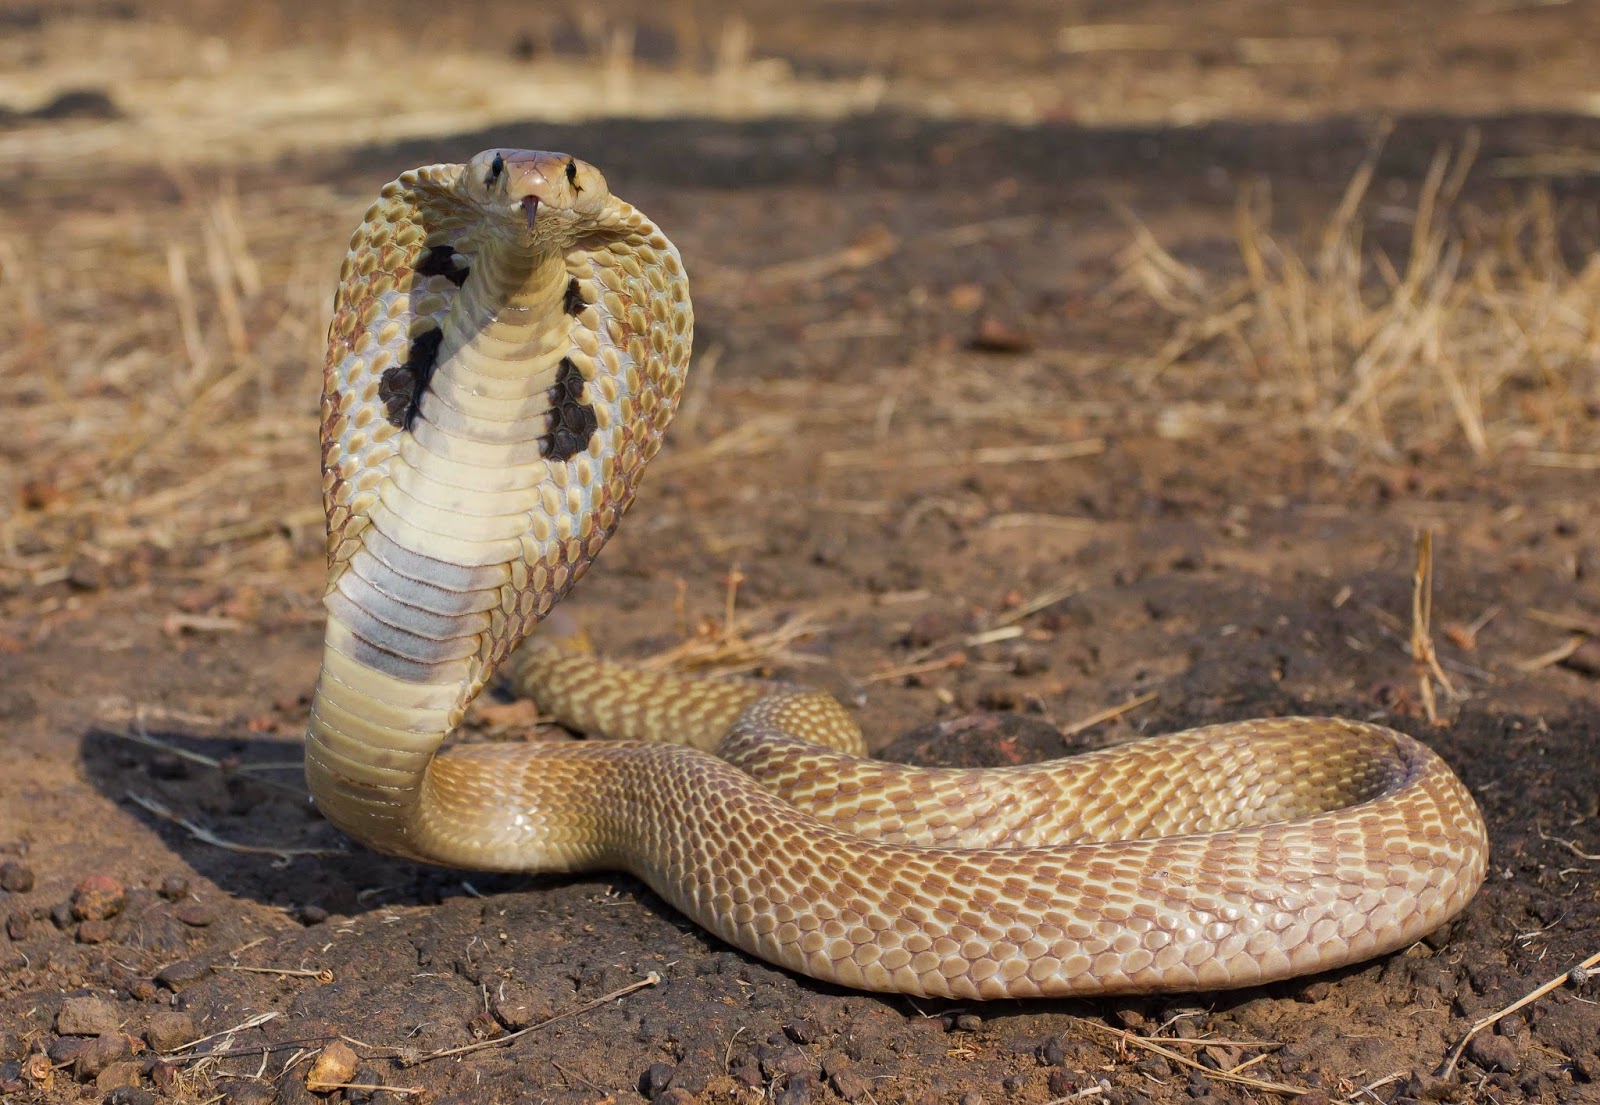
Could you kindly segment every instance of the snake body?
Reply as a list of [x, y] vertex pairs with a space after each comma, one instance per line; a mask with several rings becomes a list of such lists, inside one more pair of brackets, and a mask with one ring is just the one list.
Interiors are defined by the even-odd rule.
[[[976, 998], [1155, 992], [1242, 986], [1340, 966], [1405, 946], [1458, 913], [1484, 879], [1486, 831], [1472, 796], [1439, 757], [1408, 736], [1377, 726], [1333, 719], [1261, 719], [1188, 731], [1052, 763], [991, 771], [914, 769], [870, 760], [849, 713], [824, 694], [758, 683], [700, 681], [627, 669], [540, 634], [517, 647], [588, 567], [628, 507], [677, 405], [689, 358], [693, 316], [679, 252], [645, 215], [611, 194], [598, 170], [564, 154], [491, 149], [464, 164], [412, 169], [384, 188], [354, 236], [336, 296], [322, 402], [322, 462], [328, 529], [325, 651], [309, 723], [306, 776], [327, 819], [377, 850], [428, 862], [511, 872], [627, 868], [700, 925], [752, 954], [823, 980], [871, 990]], [[473, 698], [503, 663], [514, 683], [567, 725], [611, 740], [441, 747]]]

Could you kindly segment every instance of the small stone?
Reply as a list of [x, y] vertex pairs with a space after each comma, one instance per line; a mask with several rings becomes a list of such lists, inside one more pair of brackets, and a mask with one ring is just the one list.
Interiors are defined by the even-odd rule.
[[349, 1082], [359, 1063], [358, 1057], [349, 1046], [340, 1041], [334, 1041], [324, 1047], [313, 1062], [305, 1080], [306, 1087], [314, 1091], [330, 1089]]
[[199, 1034], [189, 1013], [171, 1010], [165, 1010], [154, 1013], [145, 1029], [145, 1038], [151, 1049], [158, 1053], [170, 1052], [185, 1044], [195, 1040]]
[[[388, 1101], [392, 1096], [379, 1089], [352, 1089], [346, 1089], [346, 1098], [350, 1105], [371, 1105], [375, 1102]], [[372, 1066], [359, 1066], [350, 1080], [357, 1085], [381, 1087], [385, 1085], [381, 1074]]]
[[75, 1059], [78, 1052], [89, 1043], [89, 1040], [79, 1037], [59, 1037], [49, 1043], [46, 1053], [50, 1062], [60, 1066], [70, 1065]]
[[821, 1037], [822, 1033], [816, 1022], [808, 1018], [801, 1018], [789, 1022], [783, 1026], [783, 1032], [790, 1040], [797, 1044], [806, 1045], [813, 1043]]
[[109, 1066], [128, 1058], [132, 1053], [132, 1043], [128, 1036], [120, 1032], [107, 1032], [90, 1041], [78, 1050], [73, 1061], [74, 1075], [79, 1082], [90, 1082]]
[[835, 1093], [846, 1102], [852, 1102], [867, 1096], [871, 1090], [870, 1082], [850, 1068], [830, 1072], [829, 1080]]
[[952, 1026], [954, 1030], [964, 1032], [975, 1032], [982, 1026], [982, 1020], [979, 1015], [971, 1013], [961, 1013], [954, 1018]]
[[1472, 1061], [1486, 1070], [1499, 1070], [1515, 1074], [1522, 1068], [1522, 1060], [1516, 1046], [1507, 1038], [1488, 1034], [1478, 1034], [1467, 1044], [1466, 1054]]
[[56, 1030], [60, 1035], [75, 1036], [95, 1036], [118, 1031], [122, 1018], [118, 1009], [112, 1002], [97, 996], [81, 996], [66, 999], [56, 1017]]
[[325, 922], [329, 916], [329, 911], [320, 906], [307, 904], [299, 909], [299, 920], [307, 927]]
[[1078, 1089], [1081, 1078], [1079, 1074], [1069, 1069], [1057, 1067], [1050, 1070], [1047, 1079], [1047, 1087], [1052, 1097], [1063, 1097], [1073, 1093]]
[[206, 927], [214, 923], [216, 917], [214, 911], [207, 905], [198, 901], [190, 900], [178, 905], [174, 911], [174, 916], [181, 922], [192, 927]]
[[208, 966], [196, 960], [181, 960], [162, 969], [155, 977], [156, 982], [175, 992], [179, 992], [209, 977], [210, 973]]
[[1297, 1105], [1331, 1105], [1331, 1100], [1325, 1092], [1318, 1090], [1311, 1090], [1294, 1099]]
[[146, 978], [135, 978], [128, 986], [128, 992], [130, 997], [137, 1001], [146, 1002], [154, 1000], [159, 992], [153, 981]]
[[72, 929], [75, 923], [70, 902], [61, 902], [52, 907], [49, 912], [49, 917], [56, 928], [64, 932]]
[[5, 925], [6, 932], [9, 938], [14, 941], [20, 941], [26, 938], [30, 926], [31, 918], [30, 914], [24, 910], [14, 910], [7, 914]]
[[190, 886], [188, 879], [181, 875], [173, 874], [164, 877], [159, 885], [158, 890], [160, 896], [170, 901], [176, 901], [184, 898], [189, 894]]
[[[142, 1075], [142, 1063], [134, 1061], [121, 1061], [112, 1063], [99, 1072], [94, 1079], [96, 1090], [109, 1096], [113, 1094], [125, 1094], [129, 1090], [137, 1087]], [[145, 1095], [149, 1098], [148, 1092], [141, 1090]]]
[[179, 1064], [162, 1060], [157, 1060], [150, 1067], [148, 1074], [156, 1089], [165, 1093], [173, 1089], [183, 1069]]
[[684, 1088], [671, 1087], [652, 1099], [652, 1105], [695, 1105], [695, 1098], [693, 1094]]
[[79, 920], [105, 920], [119, 913], [126, 902], [126, 889], [120, 881], [110, 875], [96, 874], [83, 879], [73, 891], [71, 897], [72, 915]]
[[959, 1098], [958, 1105], [986, 1105], [985, 1100], [980, 1092], [974, 1090], [968, 1090]]
[[80, 944], [91, 945], [103, 943], [109, 940], [113, 934], [110, 923], [105, 920], [86, 920], [79, 925], [75, 938]]
[[1191, 1071], [1189, 1075], [1185, 1089], [1189, 1096], [1193, 1098], [1199, 1098], [1209, 1096], [1212, 1091], [1212, 1084], [1206, 1076], [1197, 1071]]
[[1002, 1088], [1009, 1094], [1015, 1094], [1020, 1092], [1026, 1087], [1028, 1079], [1025, 1074], [1018, 1072], [1005, 1076], [1002, 1080]]
[[668, 1088], [676, 1070], [674, 1065], [663, 1062], [652, 1063], [643, 1073], [638, 1080], [638, 1091], [652, 1101]]
[[33, 870], [25, 864], [17, 861], [7, 861], [0, 864], [0, 890], [18, 894], [30, 892], [34, 888], [35, 878]]
[[[288, 1105], [289, 1101], [298, 1104], [307, 1098], [316, 1102], [299, 1083], [293, 1083], [294, 1089], [280, 1093], [272, 1084], [237, 1079], [219, 1082], [213, 1087], [221, 1092], [224, 1105]], [[295, 1096], [296, 1089], [300, 1096]]]
[[815, 1074], [808, 1071], [791, 1074], [784, 1080], [772, 1099], [776, 1105], [809, 1105], [822, 1091], [821, 1085]]

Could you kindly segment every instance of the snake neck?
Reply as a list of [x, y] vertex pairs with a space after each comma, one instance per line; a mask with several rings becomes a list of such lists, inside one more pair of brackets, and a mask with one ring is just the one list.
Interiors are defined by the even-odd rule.
[[[307, 748], [308, 783], [320, 807], [339, 827], [386, 851], [419, 855], [430, 759], [501, 658], [530, 630], [575, 573], [560, 543], [570, 532], [567, 469], [597, 427], [570, 335], [571, 313], [561, 308], [571, 282], [560, 254], [531, 252], [489, 242], [475, 252], [467, 277], [432, 331], [414, 320], [409, 337], [417, 391], [403, 415], [404, 429], [356, 548], [328, 588], [324, 662], [311, 711]], [[433, 347], [433, 364], [418, 366], [415, 350]]]

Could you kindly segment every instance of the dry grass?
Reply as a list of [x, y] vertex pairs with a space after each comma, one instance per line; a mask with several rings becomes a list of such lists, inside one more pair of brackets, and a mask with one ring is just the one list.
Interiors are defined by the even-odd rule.
[[1285, 428], [1310, 430], [1341, 453], [1367, 451], [1388, 459], [1463, 443], [1481, 460], [1516, 450], [1578, 458], [1599, 449], [1600, 374], [1600, 256], [1588, 251], [1575, 265], [1563, 247], [1559, 212], [1547, 189], [1533, 188], [1489, 211], [1459, 200], [1476, 147], [1470, 138], [1461, 150], [1438, 150], [1413, 209], [1378, 209], [1382, 218], [1410, 223], [1409, 242], [1398, 254], [1375, 238], [1368, 193], [1377, 161], [1377, 143], [1312, 242], [1299, 246], [1273, 234], [1268, 188], [1246, 189], [1237, 204], [1236, 239], [1243, 276], [1226, 279], [1181, 262], [1136, 222], [1118, 288], [1136, 289], [1171, 314], [1175, 324], [1170, 340], [1141, 368], [1143, 386], [1189, 398], [1201, 393], [1232, 408], [1228, 421], [1268, 419]]
[[129, 198], [122, 206], [63, 210], [56, 218], [0, 222], [0, 290], [21, 308], [19, 337], [0, 346], [0, 402], [20, 416], [21, 431], [0, 445], [0, 586], [39, 585], [127, 560], [143, 545], [156, 556], [177, 553], [201, 563], [205, 549], [235, 543], [228, 571], [281, 568], [293, 557], [295, 542], [320, 540], [312, 441], [330, 278], [357, 210], [320, 188], [240, 194], [228, 178], [199, 180], [177, 172], [171, 183], [182, 198], [177, 204]]

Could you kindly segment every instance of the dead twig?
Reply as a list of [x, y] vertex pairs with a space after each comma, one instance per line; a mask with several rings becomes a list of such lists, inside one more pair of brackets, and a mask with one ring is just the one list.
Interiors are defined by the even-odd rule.
[[1567, 971], [1551, 979], [1499, 1010], [1474, 1022], [1465, 1033], [1451, 1048], [1435, 1073], [1436, 1077], [1447, 1078], [1451, 1076], [1469, 1042], [1480, 1032], [1562, 986], [1569, 983], [1576, 988], [1594, 977], [1596, 965], [1600, 965], [1599, 951]]
[[292, 969], [246, 966], [230, 964], [218, 964], [210, 966], [213, 971], [229, 971], [268, 974], [285, 977], [302, 977], [313, 978], [323, 985], [334, 982], [335, 976], [331, 969]]
[[1062, 737], [1071, 736], [1118, 717], [1142, 705], [1155, 700], [1159, 692], [1151, 691], [1133, 697], [1118, 705], [1097, 712], [1060, 729]]
[[242, 844], [228, 840], [205, 828], [175, 813], [156, 799], [131, 792], [125, 792], [126, 797], [147, 811], [184, 829], [192, 836], [203, 843], [239, 854], [270, 856], [285, 859], [293, 857], [314, 856], [321, 857], [347, 854], [345, 849], [272, 847]]
[[[1299, 1096], [1309, 1093], [1309, 1089], [1212, 1069], [1168, 1046], [1175, 1041], [1158, 1041], [1122, 1029], [1118, 1029], [1090, 1020], [1079, 1020], [1080, 1023], [1112, 1036], [1126, 1044], [1159, 1055], [1177, 1065], [1202, 1072], [1208, 1078], [1286, 1096]], [[1197, 1044], [1207, 1044], [1215, 1041], [1193, 1041]]]
[[408, 1055], [402, 1051], [400, 1057], [401, 1066], [413, 1066], [436, 1059], [469, 1053], [492, 1047], [502, 1046], [560, 1020], [594, 1009], [647, 987], [657, 985], [661, 980], [661, 976], [652, 970], [642, 979], [522, 1029], [499, 1037], [453, 1048], [443, 1049], [417, 1056]]

